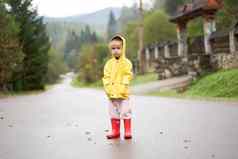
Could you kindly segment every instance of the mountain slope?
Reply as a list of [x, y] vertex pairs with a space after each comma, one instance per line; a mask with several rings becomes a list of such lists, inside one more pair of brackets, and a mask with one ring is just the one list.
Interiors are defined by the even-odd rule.
[[82, 25], [88, 24], [89, 25], [96, 30], [100, 32], [105, 31], [106, 27], [108, 22], [109, 16], [110, 11], [112, 10], [115, 15], [116, 18], [118, 19], [121, 13], [121, 8], [115, 8], [109, 7], [111, 8], [107, 8], [88, 14], [78, 15], [66, 17], [61, 18], [57, 18], [45, 17], [44, 19], [46, 23], [55, 22], [68, 22], [79, 23]]

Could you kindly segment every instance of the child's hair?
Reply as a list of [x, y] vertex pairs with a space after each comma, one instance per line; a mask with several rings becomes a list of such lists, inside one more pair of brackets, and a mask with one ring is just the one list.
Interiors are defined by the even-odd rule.
[[118, 41], [122, 42], [123, 45], [123, 39], [119, 36], [115, 36], [110, 40], [112, 41], [116, 40], [114, 41]]

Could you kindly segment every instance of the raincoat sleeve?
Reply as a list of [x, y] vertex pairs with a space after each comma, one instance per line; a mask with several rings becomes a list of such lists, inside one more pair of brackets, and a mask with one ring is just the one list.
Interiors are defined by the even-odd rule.
[[111, 72], [109, 68], [108, 63], [106, 63], [106, 65], [104, 67], [104, 74], [102, 79], [104, 87], [105, 89], [110, 83], [110, 76]]
[[126, 64], [124, 72], [123, 81], [122, 82], [123, 84], [128, 86], [130, 84], [130, 80], [133, 78], [132, 65], [132, 64], [129, 60]]

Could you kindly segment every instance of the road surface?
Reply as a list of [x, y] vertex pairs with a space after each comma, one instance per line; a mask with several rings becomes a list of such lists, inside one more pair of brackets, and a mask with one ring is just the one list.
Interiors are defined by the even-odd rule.
[[64, 82], [43, 93], [33, 95], [12, 97], [0, 99], [0, 159], [81, 159], [85, 158], [92, 159], [196, 159], [208, 159], [212, 158], [221, 159], [238, 159], [238, 102], [223, 102], [197, 101], [178, 99], [154, 97], [136, 96], [131, 96], [131, 103], [134, 109], [133, 128], [133, 139], [126, 142], [123, 138], [118, 140], [107, 140], [104, 135], [110, 127], [107, 111], [107, 100], [103, 92], [99, 90], [73, 88], [70, 85], [71, 78], [67, 77]]

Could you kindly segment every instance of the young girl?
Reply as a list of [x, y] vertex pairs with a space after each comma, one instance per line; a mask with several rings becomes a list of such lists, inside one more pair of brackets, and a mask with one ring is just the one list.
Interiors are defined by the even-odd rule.
[[109, 43], [109, 47], [112, 54], [112, 59], [108, 60], [104, 67], [104, 75], [103, 80], [104, 88], [109, 100], [109, 115], [110, 113], [112, 131], [107, 135], [107, 138], [110, 139], [120, 138], [120, 123], [121, 119], [124, 120], [124, 126], [125, 130], [124, 137], [126, 139], [132, 139], [131, 128], [131, 106], [129, 103], [129, 84], [133, 74], [132, 71], [132, 65], [130, 61], [126, 57], [126, 40], [120, 35], [115, 35]]

